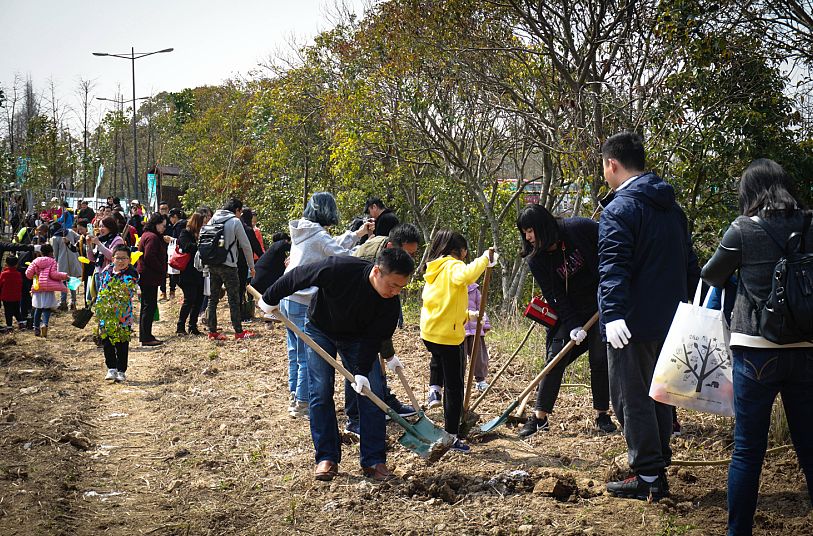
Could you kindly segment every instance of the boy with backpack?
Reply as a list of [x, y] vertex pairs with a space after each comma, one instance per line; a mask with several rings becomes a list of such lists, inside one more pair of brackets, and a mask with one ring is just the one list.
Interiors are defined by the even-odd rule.
[[221, 341], [228, 338], [217, 330], [217, 307], [220, 297], [220, 289], [225, 283], [231, 318], [236, 340], [257, 337], [253, 332], [243, 330], [241, 320], [240, 301], [240, 285], [237, 265], [238, 259], [238, 246], [245, 256], [251, 277], [255, 276], [253, 253], [243, 225], [239, 219], [242, 213], [243, 203], [238, 199], [231, 197], [221, 210], [216, 211], [211, 220], [201, 228], [198, 244], [198, 254], [201, 264], [207, 267], [209, 272], [211, 292], [207, 315], [207, 322], [209, 331], [208, 339]]

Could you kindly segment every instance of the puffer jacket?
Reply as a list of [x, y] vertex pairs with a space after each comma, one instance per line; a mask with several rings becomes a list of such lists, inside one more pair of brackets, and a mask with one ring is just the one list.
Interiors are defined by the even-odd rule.
[[68, 274], [63, 272], [58, 271], [57, 261], [51, 257], [40, 257], [33, 260], [26, 270], [26, 277], [33, 280], [37, 275], [39, 283], [39, 288], [38, 292], [67, 292], [67, 288], [63, 282], [69, 278]]

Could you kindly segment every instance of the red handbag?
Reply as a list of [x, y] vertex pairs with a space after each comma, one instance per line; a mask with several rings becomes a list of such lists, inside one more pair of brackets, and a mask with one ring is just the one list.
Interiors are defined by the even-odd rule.
[[169, 266], [179, 271], [184, 271], [187, 267], [192, 256], [188, 253], [182, 253], [177, 245], [174, 252], [169, 259]]
[[537, 296], [532, 298], [524, 313], [524, 316], [539, 323], [549, 327], [554, 327], [558, 320], [558, 316], [550, 305], [540, 296]]

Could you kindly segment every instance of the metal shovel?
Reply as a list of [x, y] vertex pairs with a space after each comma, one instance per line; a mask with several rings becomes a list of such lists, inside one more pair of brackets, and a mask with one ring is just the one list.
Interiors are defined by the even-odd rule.
[[[455, 442], [455, 438], [426, 418], [421, 419], [413, 425], [400, 416], [369, 389], [365, 387], [363, 393], [380, 409], [405, 430], [399, 441], [403, 446], [426, 459], [427, 463], [433, 463], [442, 457]], [[285, 325], [289, 329], [350, 382], [355, 382], [355, 377], [334, 358], [329, 354], [309, 336], [300, 329], [283, 314], [279, 312], [275, 314]], [[247, 289], [255, 298], [257, 304], [263, 296], [248, 284]]]
[[[494, 430], [506, 422], [509, 418], [514, 409], [518, 406], [549, 373], [576, 345], [575, 341], [570, 340], [562, 349], [544, 368], [531, 382], [526, 388], [508, 407], [500, 416], [484, 424], [480, 428], [480, 432], [486, 433]], [[598, 319], [598, 313], [595, 313], [582, 328], [584, 331], [588, 331]]]

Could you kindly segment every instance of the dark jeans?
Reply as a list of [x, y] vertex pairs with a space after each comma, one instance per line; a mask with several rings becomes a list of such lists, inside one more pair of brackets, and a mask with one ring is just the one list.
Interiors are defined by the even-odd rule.
[[[565, 369], [587, 350], [589, 355], [590, 377], [593, 408], [600, 411], [607, 411], [609, 407], [609, 388], [607, 346], [601, 339], [599, 325], [594, 325], [588, 332], [587, 339], [568, 353], [549, 373], [542, 381], [539, 386], [536, 399], [535, 409], [551, 414], [559, 393]], [[571, 339], [568, 330], [561, 329], [554, 332], [549, 331], [546, 341], [548, 364]]]
[[169, 274], [169, 288], [170, 292], [175, 292], [177, 286], [181, 286], [180, 283], [180, 279], [179, 281], [180, 275], [178, 274]]
[[616, 416], [621, 424], [628, 449], [628, 457], [631, 470], [636, 474], [654, 476], [662, 469], [671, 464], [672, 451], [669, 444], [672, 432], [672, 407], [655, 401], [649, 397], [649, 389], [655, 366], [663, 341], [631, 343], [618, 351], [607, 344], [611, 399]]
[[[345, 380], [344, 384], [345, 398], [345, 414], [348, 420], [354, 423], [358, 422], [359, 417], [358, 402], [358, 396], [349, 381]], [[394, 409], [400, 409], [400, 404], [397, 398], [388, 387], [386, 376], [382, 370], [382, 385], [383, 391], [382, 400], [390, 407]]]
[[20, 311], [20, 302], [4, 301], [3, 303], [4, 311], [5, 315], [6, 325], [10, 327], [13, 325], [13, 319], [15, 319], [19, 322], [23, 322], [24, 318]]
[[110, 342], [108, 338], [103, 338], [103, 347], [106, 365], [108, 369], [116, 369], [120, 372], [126, 372], [128, 364], [129, 341], [121, 342], [114, 344]]
[[203, 290], [202, 279], [199, 285], [192, 282], [185, 282], [179, 279], [179, 285], [183, 292], [184, 296], [183, 302], [179, 312], [178, 328], [184, 328], [188, 319], [190, 329], [197, 327], [198, 322], [198, 318], [201, 308], [203, 300]]
[[158, 306], [158, 286], [140, 285], [141, 289], [142, 299], [139, 322], [139, 339], [142, 343], [152, 341], [156, 339], [152, 333], [152, 327], [154, 320], [154, 316]]
[[41, 324], [46, 327], [48, 326], [51, 313], [51, 309], [41, 308], [34, 308], [33, 324], [35, 328], [40, 327]]
[[[461, 421], [464, 395], [464, 381], [463, 377], [465, 366], [465, 357], [463, 345], [448, 345], [438, 344], [424, 340], [425, 345], [432, 355], [432, 360], [440, 370], [441, 376], [439, 384], [430, 379], [430, 384], [444, 386], [443, 398], [445, 430], [453, 435], [458, 433]], [[435, 381], [439, 380], [436, 376]], [[432, 374], [430, 369], [430, 378]]]
[[756, 509], [760, 475], [767, 444], [773, 404], [777, 394], [781, 395], [791, 436], [799, 462], [807, 482], [809, 498], [813, 481], [813, 429], [809, 420], [813, 410], [813, 349], [762, 349], [733, 347], [733, 377], [735, 420], [734, 438], [735, 444], [728, 475], [728, 536], [752, 535], [753, 516]]
[[[308, 366], [310, 427], [315, 450], [315, 462], [329, 460], [339, 463], [341, 458], [341, 443], [333, 398], [335, 381], [335, 369], [308, 346], [307, 351]], [[370, 467], [386, 461], [386, 426], [384, 413], [365, 396], [359, 396], [358, 401], [360, 417], [360, 461], [362, 467]], [[361, 342], [333, 340], [308, 321], [304, 331], [332, 357], [339, 355], [344, 366], [353, 374], [359, 374], [357, 363]], [[372, 391], [381, 398], [382, 392], [382, 376], [377, 359], [367, 376]]]
[[231, 320], [235, 333], [243, 332], [241, 320], [238, 268], [225, 265], [214, 265], [209, 267], [211, 282], [211, 294], [208, 305], [207, 320], [208, 328], [210, 333], [215, 333], [217, 330], [217, 306], [221, 295], [220, 291], [221, 287], [225, 284]]

